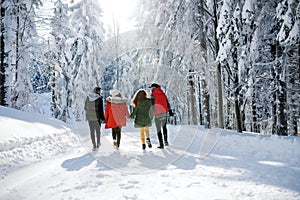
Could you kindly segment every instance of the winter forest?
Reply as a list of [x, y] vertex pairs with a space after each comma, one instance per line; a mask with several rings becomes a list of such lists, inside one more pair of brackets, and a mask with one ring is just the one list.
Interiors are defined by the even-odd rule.
[[[52, 116], [65, 122], [72, 120], [80, 121], [85, 119], [83, 106], [86, 96], [96, 86], [100, 86], [105, 99], [111, 89], [119, 89], [128, 99], [128, 106], [135, 91], [140, 88], [147, 88], [153, 82], [159, 83], [167, 95], [174, 115], [169, 117], [169, 123], [202, 125], [208, 128], [220, 128], [236, 130], [240, 132], [254, 132], [262, 134], [291, 135], [299, 135], [300, 123], [300, 5], [299, 0], [133, 0], [131, 14], [125, 19], [133, 23], [133, 28], [126, 30], [121, 29], [124, 19], [119, 14], [129, 7], [117, 5], [122, 1], [114, 1], [114, 16], [109, 16], [113, 23], [107, 25], [104, 18], [103, 0], [1, 0], [1, 26], [0, 41], [1, 47], [0, 82], [0, 105], [14, 108], [24, 111], [44, 112], [36, 103], [40, 95], [49, 93]], [[128, 1], [122, 0], [123, 5]]]

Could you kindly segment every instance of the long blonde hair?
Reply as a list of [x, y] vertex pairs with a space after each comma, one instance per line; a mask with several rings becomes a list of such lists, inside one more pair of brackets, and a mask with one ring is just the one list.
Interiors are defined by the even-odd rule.
[[139, 89], [135, 94], [131, 102], [132, 106], [137, 108], [148, 96], [149, 98], [149, 95], [146, 90], [142, 89]]

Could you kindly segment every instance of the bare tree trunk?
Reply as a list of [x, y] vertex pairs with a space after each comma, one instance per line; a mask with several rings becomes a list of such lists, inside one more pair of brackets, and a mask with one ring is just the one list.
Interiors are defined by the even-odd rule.
[[207, 123], [205, 127], [207, 128], [211, 128], [211, 119], [210, 114], [211, 116], [210, 111], [210, 97], [207, 85], [207, 84], [204, 80], [204, 84], [203, 84], [205, 89], [204, 92], [203, 99], [204, 97], [204, 108], [206, 112], [207, 116], [206, 115]]
[[189, 91], [190, 99], [191, 111], [192, 123], [193, 125], [197, 125], [198, 124], [197, 121], [196, 103], [195, 93], [195, 91], [194, 87], [195, 89], [194, 79], [194, 75], [192, 74], [193, 72], [194, 71], [190, 70], [191, 74], [189, 76]]
[[255, 132], [259, 132], [257, 124], [257, 114], [256, 99], [256, 94], [255, 96], [256, 91], [254, 90], [251, 98], [252, 112], [252, 122], [251, 129], [252, 129], [251, 131]]
[[277, 41], [276, 46], [276, 66], [275, 64], [276, 70], [276, 80], [278, 88], [277, 91], [277, 97], [276, 101], [277, 107], [277, 113], [278, 115], [277, 122], [276, 126], [278, 135], [287, 135], [287, 117], [286, 113], [287, 107], [286, 108], [287, 103], [286, 92], [286, 83], [284, 79], [284, 82], [281, 78], [285, 72], [286, 71], [282, 68], [284, 67], [278, 59], [282, 59], [283, 52], [281, 47]]
[[[224, 128], [224, 122], [223, 105], [223, 99], [222, 82], [221, 71], [221, 67], [220, 63], [218, 63], [217, 68], [217, 75], [218, 99], [218, 127], [220, 128]], [[217, 39], [217, 32], [216, 30], [218, 25], [217, 8], [217, 4], [216, 0], [214, 0], [214, 8], [213, 12], [214, 20], [214, 31], [215, 47], [215, 51], [218, 52], [219, 50], [219, 43]]]
[[234, 71], [234, 84], [233, 82], [234, 88], [234, 97], [235, 111], [237, 127], [238, 132], [242, 132], [243, 130], [243, 125], [241, 111], [239, 97], [240, 92], [239, 85], [238, 70], [238, 61], [237, 52], [237, 48], [234, 48], [234, 50], [232, 54], [233, 61], [234, 65], [233, 69]]
[[[284, 91], [278, 91], [277, 100], [278, 100], [277, 107], [277, 111], [278, 115], [276, 127], [277, 129], [277, 134], [280, 135], [287, 135], [287, 123], [285, 111], [286, 107], [285, 105], [286, 103], [286, 92]], [[284, 88], [285, 86], [284, 82], [280, 81], [279, 82], [280, 87]]]
[[[5, 99], [6, 93], [5, 84], [6, 80], [5, 73], [6, 66], [5, 61], [6, 54], [5, 53], [4, 33], [4, 25], [3, 20], [5, 17], [5, 11], [4, 7], [0, 6], [1, 12], [1, 21], [0, 28], [1, 32], [0, 41], [0, 56], [1, 54], [0, 63], [0, 105], [5, 106], [7, 105]], [[5, 1], [6, 0], [1, 0], [1, 6]]]
[[300, 57], [300, 47], [296, 45], [288, 45], [287, 47], [286, 45], [283, 54], [283, 65], [286, 66], [285, 75], [286, 73], [286, 85], [287, 91], [286, 89], [287, 101], [287, 109], [290, 111], [286, 113], [287, 115], [287, 130], [288, 135], [292, 135], [296, 136], [298, 132], [297, 117], [298, 115], [298, 121], [300, 118], [299, 114], [300, 112], [299, 106], [300, 107], [298, 94], [300, 94], [300, 83], [296, 81], [300, 79], [299, 59]]
[[[207, 48], [205, 31], [205, 27], [203, 21], [205, 19], [204, 10], [204, 1], [200, 0], [198, 4], [198, 9], [199, 15], [198, 20], [200, 31], [200, 44], [201, 48], [202, 56], [203, 57], [206, 71], [207, 71]], [[204, 109], [206, 113], [206, 127], [209, 128], [211, 127], [210, 108], [210, 98], [208, 89], [208, 85], [205, 79], [203, 81], [203, 90], [202, 88], [203, 93], [203, 97]], [[204, 72], [205, 74], [205, 76], [207, 76], [206, 72]]]
[[220, 64], [218, 64], [217, 69], [217, 77], [218, 93], [218, 127], [220, 128], [224, 128], [224, 118], [223, 111], [224, 113], [223, 108], [223, 94], [222, 85], [221, 72], [221, 68]]
[[11, 100], [11, 106], [17, 108], [18, 95], [18, 91], [16, 91], [15, 85], [18, 81], [18, 77], [19, 53], [19, 42], [20, 26], [20, 5], [15, 5], [17, 6], [16, 11], [16, 23], [15, 40], [15, 58], [14, 75], [14, 79], [12, 82], [14, 88], [13, 88]]

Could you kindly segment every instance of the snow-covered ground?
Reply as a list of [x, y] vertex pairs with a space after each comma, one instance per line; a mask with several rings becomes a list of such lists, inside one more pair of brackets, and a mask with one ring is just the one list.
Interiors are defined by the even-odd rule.
[[153, 142], [153, 148], [142, 151], [138, 129], [132, 128], [132, 122], [128, 121], [128, 125], [123, 130], [120, 150], [112, 148], [111, 130], [102, 128], [101, 146], [98, 151], [92, 153], [88, 127], [86, 122], [78, 122], [69, 125], [48, 117], [30, 112], [22, 112], [10, 108], [0, 107], [0, 200], [39, 199], [172, 199], [290, 199], [300, 199], [300, 137], [265, 136], [250, 134], [241, 134], [231, 131], [214, 129], [206, 131], [203, 127], [189, 126], [168, 126], [170, 145], [163, 150], [157, 149], [157, 139], [155, 133], [155, 127], [151, 127], [151, 138]]

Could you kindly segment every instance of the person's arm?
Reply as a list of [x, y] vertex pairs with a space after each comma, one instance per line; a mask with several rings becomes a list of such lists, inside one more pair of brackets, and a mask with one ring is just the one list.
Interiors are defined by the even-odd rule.
[[137, 108], [133, 107], [133, 110], [131, 114], [130, 113], [130, 118], [133, 119], [135, 118], [136, 114], [136, 109]]
[[152, 94], [151, 97], [151, 102], [153, 106], [155, 103], [155, 98]]
[[103, 98], [101, 97], [100, 101], [99, 110], [100, 120], [105, 120], [104, 116], [103, 105]]
[[170, 116], [173, 116], [174, 114], [172, 111], [170, 104], [168, 100], [168, 98], [166, 98], [167, 100], [168, 111]]
[[107, 123], [109, 117], [109, 113], [110, 103], [107, 103], [106, 105], [106, 109], [104, 114], [104, 118]]
[[129, 119], [130, 117], [130, 116], [127, 105], [128, 104], [124, 103], [124, 110], [126, 119]]

